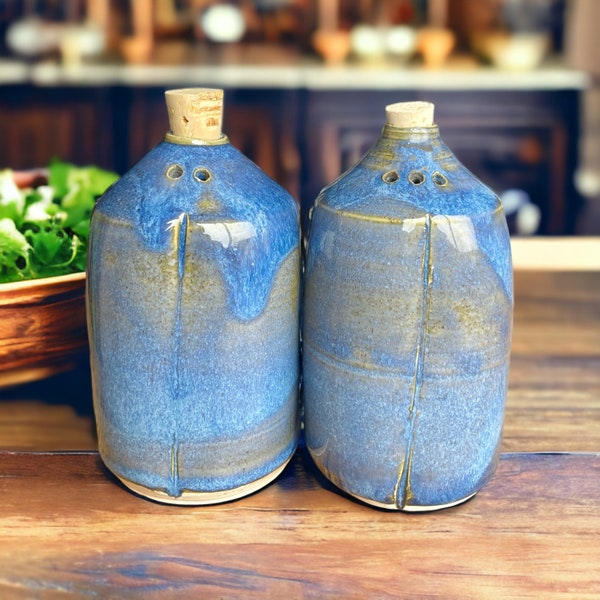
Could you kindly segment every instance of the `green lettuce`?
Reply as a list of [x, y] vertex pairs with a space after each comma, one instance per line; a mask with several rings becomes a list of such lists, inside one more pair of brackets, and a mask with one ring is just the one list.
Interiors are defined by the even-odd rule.
[[94, 166], [80, 167], [56, 159], [48, 166], [48, 184], [35, 188], [19, 189], [15, 184], [11, 169], [0, 171], [0, 283], [67, 274], [85, 270], [90, 216], [96, 201], [118, 178], [117, 174]]

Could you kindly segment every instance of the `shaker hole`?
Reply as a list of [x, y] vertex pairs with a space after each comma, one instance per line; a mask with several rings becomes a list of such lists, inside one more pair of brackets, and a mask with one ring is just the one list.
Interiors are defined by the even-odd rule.
[[448, 181], [446, 177], [442, 174], [438, 172], [435, 172], [432, 176], [432, 180], [434, 184], [440, 187], [442, 187], [448, 185]]
[[425, 181], [425, 177], [423, 173], [418, 171], [411, 171], [413, 172], [409, 173], [408, 178], [409, 182], [413, 184], [414, 185], [420, 185]]
[[386, 183], [390, 184], [393, 183], [399, 179], [399, 176], [397, 172], [393, 170], [387, 172], [382, 175], [382, 180]]
[[208, 182], [211, 177], [211, 174], [209, 170], [205, 168], [196, 168], [193, 173], [193, 177], [198, 181], [203, 182]]
[[174, 180], [178, 179], [182, 177], [184, 171], [182, 166], [178, 164], [173, 164], [167, 168], [166, 175], [168, 179]]

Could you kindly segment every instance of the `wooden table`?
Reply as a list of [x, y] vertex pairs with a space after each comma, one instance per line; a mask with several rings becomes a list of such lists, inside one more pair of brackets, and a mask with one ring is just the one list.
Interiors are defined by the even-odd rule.
[[[458, 507], [433, 513], [413, 514], [389, 512], [368, 507], [340, 493], [319, 474], [303, 448], [277, 481], [258, 493], [233, 503], [209, 507], [172, 507], [146, 501], [125, 490], [103, 466], [96, 450], [87, 369], [0, 392], [0, 598], [326, 598], [600, 598], [600, 266], [584, 251], [579, 262], [571, 250], [558, 242], [540, 253], [543, 262], [533, 265], [528, 259], [540, 249], [535, 242], [515, 245], [515, 320], [510, 380], [502, 456], [495, 477], [474, 499]], [[548, 269], [566, 252], [577, 260], [572, 264], [560, 263], [560, 270]]]

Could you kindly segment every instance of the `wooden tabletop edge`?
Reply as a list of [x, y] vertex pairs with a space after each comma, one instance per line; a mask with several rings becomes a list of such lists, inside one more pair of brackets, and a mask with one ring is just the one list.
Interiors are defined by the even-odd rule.
[[511, 244], [513, 267], [520, 270], [586, 271], [600, 271], [600, 236], [568, 236], [550, 237], [535, 236], [531, 237], [511, 237]]

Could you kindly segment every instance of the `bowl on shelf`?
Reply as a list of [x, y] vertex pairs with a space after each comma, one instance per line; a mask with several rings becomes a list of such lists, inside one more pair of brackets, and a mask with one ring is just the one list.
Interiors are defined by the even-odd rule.
[[346, 59], [351, 49], [351, 45], [350, 32], [339, 30], [317, 29], [312, 36], [312, 44], [314, 49], [327, 65], [341, 65]]
[[544, 33], [510, 33], [499, 31], [474, 34], [471, 40], [472, 47], [476, 54], [499, 69], [507, 71], [530, 71], [538, 67], [547, 55], [550, 47], [550, 41], [548, 35]]
[[88, 358], [88, 344], [85, 307], [85, 272], [59, 276], [0, 284], [0, 388], [45, 378], [61, 372], [73, 369]]

